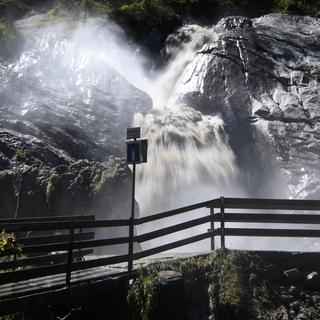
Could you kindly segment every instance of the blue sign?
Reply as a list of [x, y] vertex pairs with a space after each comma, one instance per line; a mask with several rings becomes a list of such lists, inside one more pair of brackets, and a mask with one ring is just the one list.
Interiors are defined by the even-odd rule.
[[130, 141], [132, 142], [127, 142], [127, 163], [130, 164], [134, 164], [141, 163], [141, 141]]

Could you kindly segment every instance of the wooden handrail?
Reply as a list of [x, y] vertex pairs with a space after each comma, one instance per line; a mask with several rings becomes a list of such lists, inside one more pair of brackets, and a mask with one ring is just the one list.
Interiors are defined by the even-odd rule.
[[[69, 230], [70, 221], [57, 221], [55, 222], [34, 222], [26, 223], [28, 222], [18, 223], [4, 223], [0, 224], [0, 229], [4, 229], [9, 232], [32, 231], [55, 230]], [[112, 227], [129, 226], [129, 219], [120, 219], [118, 220], [100, 220], [90, 221], [92, 220], [84, 221], [74, 221], [74, 228], [97, 228]]]
[[73, 221], [90, 220], [95, 220], [95, 215], [78, 215], [74, 216], [59, 216], [39, 217], [19, 218], [1, 218], [0, 220], [0, 224], [5, 223], [10, 223], [37, 222], [45, 222], [64, 221], [68, 221], [75, 220]]
[[178, 224], [168, 227], [154, 231], [139, 235], [134, 238], [136, 242], [140, 242], [139, 243], [151, 240], [166, 235], [180, 231], [186, 230], [186, 229], [190, 228], [210, 222], [212, 220], [212, 216], [208, 215], [210, 216], [206, 216]]
[[320, 200], [292, 200], [284, 199], [250, 198], [224, 198], [224, 207], [227, 209], [255, 209], [278, 210], [293, 210], [320, 211]]
[[[226, 213], [224, 219], [225, 222], [248, 223], [269, 223], [271, 224], [276, 223], [299, 224], [320, 224], [320, 214], [317, 215], [313, 214], [312, 215], [308, 214], [282, 214], [250, 213]], [[213, 215], [213, 221], [218, 222], [222, 221], [221, 215], [218, 213]]]
[[[85, 269], [125, 262], [132, 258], [135, 260], [210, 238], [212, 247], [214, 250], [214, 236], [221, 236], [221, 244], [224, 248], [225, 236], [272, 237], [320, 237], [320, 230], [310, 229], [281, 229], [229, 227], [229, 223], [266, 223], [279, 224], [283, 223], [290, 224], [320, 224], [320, 213], [302, 214], [301, 211], [320, 211], [320, 201], [316, 200], [257, 199], [247, 198], [219, 198], [172, 210], [138, 218], [132, 222], [135, 226], [168, 218], [202, 208], [210, 208], [209, 215], [190, 219], [180, 223], [142, 234], [131, 237], [127, 236], [94, 240], [92, 231], [85, 233], [76, 233], [74, 229], [121, 227], [129, 227], [130, 219], [102, 220], [94, 220], [94, 216], [54, 217], [9, 219], [0, 219], [0, 229], [16, 232], [35, 231], [52, 230], [69, 230], [70, 236], [65, 234], [48, 236], [47, 242], [45, 236], [41, 235], [37, 237], [30, 238], [26, 236], [22, 239], [24, 254], [58, 251], [60, 256], [53, 260], [58, 262], [63, 260], [68, 262], [23, 270], [12, 271], [0, 274], [0, 283], [5, 283], [61, 273], [67, 273], [66, 282], [70, 284], [72, 271]], [[76, 254], [75, 250], [88, 249], [92, 250], [97, 247], [131, 243], [148, 241], [197, 226], [202, 225], [210, 222], [210, 229], [206, 232], [138, 252], [131, 254], [125, 254], [85, 261], [73, 261], [72, 256]], [[30, 265], [34, 262], [50, 261], [42, 255], [37, 257], [28, 257], [25, 262], [18, 262], [24, 260], [8, 261], [0, 265], [13, 268]], [[266, 210], [272, 213], [229, 212], [228, 209], [252, 210]], [[275, 213], [275, 210], [300, 211], [300, 213]], [[12, 255], [12, 250], [5, 250], [2, 255]]]
[[154, 221], [161, 219], [171, 217], [180, 214], [195, 210], [201, 208], [216, 207], [220, 204], [220, 199], [214, 199], [212, 200], [203, 202], [193, 205], [187, 206], [172, 210], [159, 213], [153, 215], [149, 215], [139, 218], [135, 219], [135, 225], [138, 225]]

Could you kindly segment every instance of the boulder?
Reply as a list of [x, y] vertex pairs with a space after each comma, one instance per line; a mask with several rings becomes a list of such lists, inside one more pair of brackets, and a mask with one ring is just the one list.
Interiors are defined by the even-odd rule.
[[306, 278], [305, 284], [307, 288], [316, 290], [320, 289], [320, 276], [318, 272], [316, 271], [312, 271], [314, 272], [309, 273]]
[[175, 319], [185, 319], [185, 306], [184, 281], [183, 276], [181, 273], [169, 270], [159, 272], [158, 277], [159, 284], [158, 293], [158, 299], [156, 314], [155, 318], [158, 320]]

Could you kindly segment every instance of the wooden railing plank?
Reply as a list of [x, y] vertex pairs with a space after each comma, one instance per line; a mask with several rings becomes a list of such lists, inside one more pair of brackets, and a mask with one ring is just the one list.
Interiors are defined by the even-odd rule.
[[195, 219], [175, 225], [150, 232], [140, 235], [134, 237], [135, 242], [143, 242], [158, 238], [159, 237], [163, 236], [190, 228], [210, 222], [212, 220], [212, 216], [208, 215], [210, 216], [206, 216], [199, 218]]
[[[17, 239], [17, 243], [24, 246], [29, 246], [36, 245], [49, 244], [65, 242], [69, 241], [69, 234], [66, 234], [62, 235], [55, 235], [39, 236], [24, 238], [19, 238]], [[75, 233], [74, 238], [75, 241], [86, 240], [94, 239], [95, 232], [84, 232], [82, 233]]]
[[91, 260], [78, 262], [74, 262], [72, 265], [72, 271], [82, 270], [101, 266], [105, 266], [127, 262], [129, 257], [127, 253], [124, 255], [112, 256], [108, 257]]
[[250, 198], [224, 198], [224, 208], [243, 209], [258, 209], [281, 210], [293, 210], [320, 211], [320, 200], [299, 200], [277, 199], [266, 199], [260, 198], [262, 199]]
[[[307, 214], [286, 214], [280, 213], [282, 214], [256, 213], [225, 213], [225, 222], [254, 223], [277, 223], [300, 224], [320, 224], [320, 214], [311, 214], [313, 215]], [[221, 215], [218, 213], [213, 216], [213, 220], [217, 222], [221, 222]]]
[[236, 236], [259, 237], [302, 237], [319, 238], [320, 236], [320, 230], [290, 229], [263, 229], [257, 228], [253, 229], [239, 228], [228, 228], [226, 229], [225, 230], [225, 235], [228, 236]]
[[[9, 232], [30, 231], [58, 230], [70, 229], [70, 221], [57, 221], [55, 222], [35, 222], [25, 223], [27, 222], [19, 223], [4, 223], [0, 225], [0, 229], [4, 229]], [[74, 221], [74, 228], [97, 228], [108, 227], [129, 226], [129, 219], [120, 219], [118, 220], [100, 220], [90, 221], [92, 220], [84, 221]]]
[[63, 264], [56, 264], [52, 266], [48, 266], [42, 267], [23, 270], [0, 273], [0, 284], [9, 283], [17, 283], [15, 282], [31, 279], [40, 277], [53, 275], [61, 273], [65, 273], [67, 269], [67, 264], [65, 263], [61, 263]]
[[120, 237], [116, 238], [103, 239], [95, 240], [91, 240], [79, 242], [75, 242], [73, 246], [74, 249], [91, 248], [105, 246], [120, 244], [127, 244], [129, 240], [129, 237]]
[[199, 203], [194, 205], [187, 206], [180, 208], [160, 213], [151, 215], [149, 215], [136, 219], [135, 220], [135, 225], [138, 225], [154, 221], [161, 219], [170, 217], [191, 211], [202, 208], [206, 208], [210, 206], [214, 206], [219, 204], [220, 199], [215, 199], [208, 201]]
[[[0, 270], [10, 269], [14, 268], [16, 269], [20, 267], [31, 266], [43, 266], [48, 265], [54, 263], [61, 263], [65, 262], [67, 257], [67, 253], [56, 253], [58, 254], [48, 255], [39, 256], [28, 258], [18, 259], [14, 261], [8, 261], [0, 262]], [[75, 259], [76, 258], [82, 257], [93, 253], [93, 249], [87, 249], [79, 251], [74, 251], [73, 255]]]
[[91, 220], [95, 220], [95, 215], [78, 215], [74, 216], [56, 216], [38, 217], [18, 218], [1, 218], [0, 221], [0, 225], [3, 223], [21, 223], [26, 222], [24, 223], [37, 222], [47, 222], [68, 221], [72, 221], [72, 220], [76, 221]]
[[149, 256], [156, 254], [173, 249], [179, 247], [186, 245], [203, 240], [204, 240], [213, 236], [219, 235], [220, 233], [215, 230], [214, 230], [194, 236], [186, 238], [182, 240], [177, 241], [163, 245], [153, 248], [142, 251], [134, 254], [134, 260], [140, 259]]
[[[78, 241], [73, 243], [73, 249], [91, 248], [111, 245], [128, 243], [129, 237], [118, 237], [120, 238], [115, 238], [96, 240], [92, 240]], [[69, 248], [69, 242], [64, 242], [62, 243], [57, 243], [40, 245], [26, 246], [22, 247], [23, 252], [24, 254], [33, 253], [40, 253], [58, 251], [67, 251]], [[2, 252], [0, 252], [0, 256], [11, 255], [14, 253], [11, 249], [7, 249]]]

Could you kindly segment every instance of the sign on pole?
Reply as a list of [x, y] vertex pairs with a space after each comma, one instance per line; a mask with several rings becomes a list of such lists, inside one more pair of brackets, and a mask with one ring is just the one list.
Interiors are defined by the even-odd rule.
[[145, 163], [147, 162], [147, 158], [148, 142], [146, 139], [141, 140], [128, 141], [127, 144], [127, 150], [126, 155], [127, 163], [130, 164], [136, 164]]
[[148, 141], [145, 139], [140, 139], [141, 133], [141, 127], [136, 127], [132, 128], [127, 128], [127, 140], [132, 140], [126, 142], [127, 149], [126, 152], [127, 163], [133, 165], [132, 178], [132, 190], [131, 213], [131, 217], [129, 221], [129, 232], [128, 263], [128, 271], [130, 275], [132, 273], [133, 263], [133, 250], [134, 230], [135, 192], [135, 182], [136, 168], [136, 164], [144, 163], [147, 162], [147, 157]]
[[131, 142], [127, 142], [127, 163], [130, 164], [137, 164], [141, 163], [141, 141], [129, 141]]
[[141, 128], [139, 127], [134, 127], [132, 128], [127, 128], [127, 140], [132, 139], [136, 139], [140, 138], [141, 132]]

